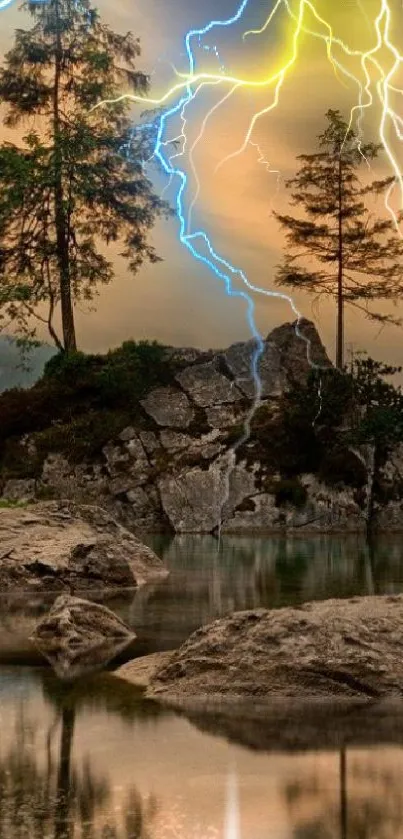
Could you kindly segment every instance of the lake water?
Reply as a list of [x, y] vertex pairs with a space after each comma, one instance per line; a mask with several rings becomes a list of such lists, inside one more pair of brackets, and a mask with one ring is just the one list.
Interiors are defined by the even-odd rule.
[[[284, 747], [284, 738], [272, 733], [268, 751], [259, 750], [259, 726], [254, 731], [254, 749], [245, 746], [243, 720], [224, 730], [217, 720], [190, 719], [145, 700], [141, 692], [111, 674], [103, 674], [68, 687], [59, 683], [48, 669], [32, 666], [27, 638], [37, 618], [50, 605], [38, 597], [25, 601], [2, 597], [0, 605], [0, 715], [0, 839], [337, 839], [400, 839], [403, 835], [403, 738], [378, 734], [373, 724], [367, 741], [340, 743], [340, 747], [308, 747], [302, 751]], [[382, 538], [370, 548], [358, 537], [297, 539], [224, 537], [220, 544], [211, 537], [155, 537], [147, 540], [171, 567], [170, 579], [110, 603], [138, 633], [141, 652], [175, 647], [197, 626], [232, 610], [261, 606], [274, 607], [316, 598], [403, 591], [403, 540]], [[19, 657], [25, 666], [8, 664]]]

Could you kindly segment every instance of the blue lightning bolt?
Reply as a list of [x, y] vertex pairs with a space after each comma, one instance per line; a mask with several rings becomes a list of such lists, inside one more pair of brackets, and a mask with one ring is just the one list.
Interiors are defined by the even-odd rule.
[[[244, 421], [244, 432], [228, 452], [228, 467], [225, 474], [226, 488], [221, 501], [221, 512], [228, 500], [230, 476], [235, 466], [237, 449], [250, 438], [252, 419], [261, 402], [262, 386], [258, 370], [259, 362], [264, 350], [264, 342], [255, 322], [255, 306], [252, 296], [246, 291], [238, 291], [233, 288], [232, 279], [238, 276], [249, 292], [287, 301], [296, 316], [296, 335], [306, 343], [308, 359], [312, 367], [317, 367], [310, 358], [310, 340], [301, 333], [299, 327], [302, 316], [291, 297], [283, 293], [271, 291], [253, 285], [243, 271], [218, 254], [214, 249], [206, 232], [202, 230], [190, 233], [184, 208], [184, 199], [188, 183], [188, 177], [185, 171], [177, 165], [173, 165], [173, 159], [183, 156], [186, 143], [186, 135], [184, 130], [186, 109], [195, 97], [197, 90], [193, 91], [191, 81], [185, 86], [183, 97], [160, 117], [153, 157], [158, 160], [171, 183], [176, 177], [179, 182], [175, 203], [179, 222], [179, 239], [195, 259], [209, 268], [218, 279], [224, 283], [227, 295], [232, 298], [240, 298], [245, 302], [248, 323], [255, 345], [251, 360], [251, 372], [254, 383], [254, 401]], [[213, 20], [203, 28], [190, 30], [185, 37], [185, 46], [189, 64], [189, 78], [195, 75], [195, 58], [192, 48], [192, 41], [198, 38], [198, 42], [213, 29], [217, 27], [230, 27], [241, 19], [250, 0], [242, 0], [235, 14], [226, 20]], [[182, 135], [184, 139], [184, 146], [179, 154], [170, 158], [165, 155], [166, 143], [164, 139], [167, 122], [176, 115], [180, 115], [182, 120]], [[205, 252], [200, 249], [200, 245], [204, 246]], [[190, 215], [194, 200], [190, 209]]]

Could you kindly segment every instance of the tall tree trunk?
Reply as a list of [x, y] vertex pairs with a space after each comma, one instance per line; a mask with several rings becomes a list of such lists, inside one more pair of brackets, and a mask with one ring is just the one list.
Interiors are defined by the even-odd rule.
[[366, 508], [366, 525], [367, 539], [372, 532], [374, 521], [374, 509], [375, 499], [374, 495], [375, 483], [378, 474], [379, 460], [378, 445], [375, 443], [370, 447], [371, 455], [369, 460], [368, 469], [367, 501]]
[[71, 290], [69, 256], [66, 215], [64, 204], [61, 139], [59, 106], [60, 84], [62, 65], [62, 50], [58, 0], [56, 0], [55, 9], [56, 44], [55, 57], [55, 71], [53, 97], [53, 117], [54, 153], [55, 167], [54, 178], [55, 218], [57, 259], [59, 274], [61, 309], [64, 348], [68, 353], [77, 349]]
[[338, 273], [337, 296], [336, 353], [336, 366], [340, 371], [343, 367], [344, 359], [344, 316], [343, 293], [343, 260], [344, 256], [343, 249], [343, 219], [342, 214], [343, 204], [342, 183], [343, 185], [342, 157], [341, 148], [339, 154], [338, 181]]

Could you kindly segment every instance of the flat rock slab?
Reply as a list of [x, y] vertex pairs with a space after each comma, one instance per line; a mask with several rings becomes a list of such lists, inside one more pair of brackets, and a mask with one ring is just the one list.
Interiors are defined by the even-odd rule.
[[160, 559], [131, 533], [119, 524], [105, 511], [97, 507], [76, 505], [70, 502], [49, 502], [36, 504], [26, 508], [12, 508], [0, 509], [0, 586], [2, 591], [25, 588], [37, 591], [44, 591], [70, 589], [84, 590], [132, 588], [147, 582], [164, 578], [168, 573]]
[[126, 663], [113, 672], [117, 676], [137, 687], [148, 688], [153, 677], [157, 671], [167, 664], [172, 656], [173, 651], [165, 651], [151, 654], [134, 659]]
[[180, 385], [191, 397], [195, 404], [201, 407], [207, 407], [216, 406], [223, 403], [233, 403], [242, 398], [242, 394], [233, 382], [217, 370], [216, 363], [213, 361], [195, 365], [187, 368], [177, 375], [176, 378]]
[[39, 622], [31, 639], [52, 666], [57, 676], [62, 679], [74, 679], [101, 669], [105, 666], [135, 640], [136, 636], [111, 610], [104, 606], [84, 599], [64, 595], [57, 598], [48, 615]]
[[307, 699], [372, 700], [403, 696], [403, 595], [354, 598], [347, 600], [332, 600], [305, 604], [297, 608], [284, 608], [270, 611], [263, 609], [236, 613], [197, 630], [172, 656], [168, 663], [151, 678], [149, 695], [182, 702], [199, 697], [246, 697], [301, 700]]
[[157, 424], [161, 426], [183, 429], [187, 428], [191, 423], [194, 417], [194, 411], [185, 393], [175, 387], [165, 387], [155, 389], [148, 394], [141, 404], [148, 415], [152, 417]]

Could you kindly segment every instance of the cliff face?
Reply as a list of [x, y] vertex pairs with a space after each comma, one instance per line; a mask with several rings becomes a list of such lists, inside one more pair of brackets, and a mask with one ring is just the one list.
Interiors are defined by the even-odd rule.
[[[250, 372], [254, 342], [238, 343], [223, 351], [167, 348], [166, 355], [174, 372], [170, 381], [161, 387], [154, 387], [142, 399], [129, 426], [126, 422], [97, 455], [73, 462], [67, 445], [60, 452], [53, 446], [38, 462], [37, 451], [40, 440], [43, 453], [43, 434], [28, 434], [18, 443], [27, 451], [27, 458], [40, 463], [36, 473], [27, 480], [25, 473], [11, 478], [3, 471], [2, 498], [59, 497], [102, 504], [129, 527], [146, 530], [169, 528], [177, 532], [248, 531], [303, 529], [337, 531], [365, 529], [365, 452], [350, 452], [354, 470], [363, 474], [360, 485], [331, 487], [319, 480], [318, 475], [302, 468], [297, 480], [284, 480], [279, 446], [271, 446], [270, 429], [278, 416], [282, 398], [296, 383], [300, 385], [306, 381], [312, 365], [329, 368], [331, 364], [313, 324], [305, 320], [299, 325], [302, 338], [297, 336], [294, 324], [286, 324], [274, 330], [266, 339], [259, 367], [262, 390], [262, 401], [252, 425], [251, 436], [244, 441], [244, 422], [250, 415], [254, 394], [254, 382]], [[395, 521], [403, 520], [397, 503]], [[301, 438], [300, 444], [302, 455], [307, 441]]]

